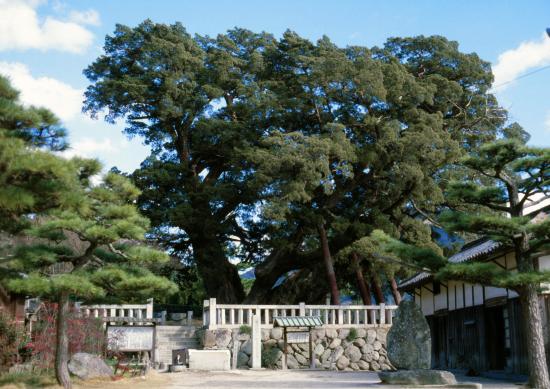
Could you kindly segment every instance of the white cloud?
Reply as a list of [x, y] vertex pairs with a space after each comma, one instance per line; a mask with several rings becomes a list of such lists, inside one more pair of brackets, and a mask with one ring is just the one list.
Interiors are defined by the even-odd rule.
[[73, 22], [80, 24], [84, 24], [89, 25], [96, 26], [100, 25], [100, 17], [98, 12], [92, 9], [85, 11], [71, 11], [69, 14], [69, 19]]
[[72, 143], [69, 149], [61, 153], [64, 157], [71, 158], [77, 156], [89, 158], [93, 158], [99, 155], [112, 153], [118, 150], [120, 148], [115, 146], [110, 138], [106, 138], [99, 140], [88, 138], [82, 138]]
[[30, 49], [66, 51], [76, 53], [83, 53], [93, 43], [93, 34], [80, 24], [88, 24], [99, 23], [99, 16], [96, 11], [75, 12], [76, 19], [65, 21], [49, 16], [43, 20], [39, 19], [36, 10], [40, 2], [36, 1], [12, 0], [0, 0], [0, 50], [16, 49], [21, 50]]
[[545, 33], [540, 40], [532, 41], [527, 41], [520, 44], [517, 48], [506, 51], [499, 55], [497, 63], [493, 67], [493, 72], [495, 76], [494, 84], [496, 89], [502, 90], [509, 86], [509, 82], [515, 79], [522, 74], [533, 68], [550, 65], [550, 38]]
[[14, 62], [14, 63], [0, 61], [0, 73], [6, 76], [10, 79], [13, 86], [20, 91], [20, 99], [23, 104], [39, 106], [48, 108], [64, 121], [72, 119], [80, 115], [83, 98], [83, 90], [77, 89], [56, 79], [48, 77], [33, 77], [27, 66], [21, 63]]

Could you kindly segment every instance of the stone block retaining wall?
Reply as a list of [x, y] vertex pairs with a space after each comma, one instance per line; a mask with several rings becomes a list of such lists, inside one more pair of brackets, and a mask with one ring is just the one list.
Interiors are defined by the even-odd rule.
[[[387, 328], [358, 328], [352, 329], [348, 328], [332, 329], [312, 329], [313, 354], [317, 368], [340, 370], [366, 370], [377, 371], [394, 369], [387, 357], [386, 342]], [[212, 330], [203, 330], [199, 335], [203, 349], [227, 349], [233, 352], [234, 348], [234, 342], [238, 342], [237, 368], [251, 367], [252, 340], [250, 334], [242, 333], [240, 329], [214, 329]], [[262, 367], [278, 369], [282, 368], [283, 349], [284, 345], [282, 328], [275, 328], [271, 329], [262, 329]], [[309, 354], [309, 344], [287, 344], [288, 355], [287, 364], [288, 369], [306, 369], [310, 367]]]

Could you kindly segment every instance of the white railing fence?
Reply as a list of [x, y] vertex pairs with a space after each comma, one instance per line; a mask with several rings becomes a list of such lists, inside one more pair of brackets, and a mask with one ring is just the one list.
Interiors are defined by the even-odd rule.
[[251, 305], [229, 304], [217, 304], [216, 299], [204, 300], [203, 309], [203, 325], [210, 329], [219, 328], [237, 328], [243, 325], [252, 326], [252, 315], [259, 315], [262, 328], [273, 328], [273, 317], [281, 316], [285, 317], [300, 316], [320, 316], [324, 323], [324, 327], [380, 327], [392, 325], [393, 312], [398, 308], [394, 305], [307, 305], [303, 303], [296, 305]]
[[153, 319], [153, 299], [148, 299], [146, 304], [109, 304], [87, 305], [80, 305], [80, 311], [84, 316], [100, 318], [105, 322], [112, 322], [113, 324], [117, 322], [127, 322], [130, 324], [143, 324], [151, 322]]

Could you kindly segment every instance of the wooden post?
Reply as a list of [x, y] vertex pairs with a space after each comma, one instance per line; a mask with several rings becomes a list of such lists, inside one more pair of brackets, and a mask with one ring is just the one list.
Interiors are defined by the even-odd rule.
[[216, 302], [216, 298], [210, 298], [209, 301], [209, 324], [208, 328], [211, 329], [215, 329], [217, 325], [217, 313]]

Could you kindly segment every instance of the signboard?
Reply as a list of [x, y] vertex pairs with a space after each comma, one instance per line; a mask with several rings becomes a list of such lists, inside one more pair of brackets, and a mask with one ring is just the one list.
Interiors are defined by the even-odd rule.
[[146, 327], [132, 326], [108, 326], [107, 333], [108, 346], [109, 350], [126, 351], [145, 351], [152, 350], [153, 348], [154, 327], [150, 326]]
[[287, 332], [287, 343], [309, 343], [309, 332]]

